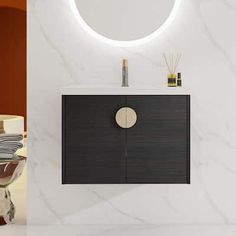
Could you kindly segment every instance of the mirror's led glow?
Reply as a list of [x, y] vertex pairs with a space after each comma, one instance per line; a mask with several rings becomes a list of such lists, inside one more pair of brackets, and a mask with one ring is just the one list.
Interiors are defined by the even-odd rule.
[[79, 12], [76, 5], [75, 0], [70, 0], [71, 8], [74, 15], [83, 29], [95, 38], [103, 42], [114, 46], [125, 47], [137, 46], [148, 42], [155, 38], [159, 35], [172, 23], [175, 18], [181, 2], [181, 0], [175, 0], [175, 2], [172, 10], [170, 14], [164, 23], [155, 31], [149, 35], [143, 38], [137, 40], [127, 41], [121, 41], [113, 40], [101, 35], [92, 29], [84, 20], [79, 13]]

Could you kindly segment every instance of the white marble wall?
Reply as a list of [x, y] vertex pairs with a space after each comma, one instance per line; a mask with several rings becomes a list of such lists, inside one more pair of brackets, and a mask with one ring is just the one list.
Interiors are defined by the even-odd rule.
[[[170, 227], [194, 225], [210, 225], [223, 226], [236, 224], [236, 105], [236, 32], [235, 28], [236, 16], [236, 0], [183, 0], [174, 23], [160, 36], [145, 45], [124, 49], [104, 44], [84, 32], [72, 14], [69, 5], [70, 0], [28, 0], [28, 97], [29, 135], [28, 218], [28, 224], [62, 224], [101, 225], [102, 229], [107, 225], [117, 233], [125, 227], [132, 229], [128, 235], [145, 235], [144, 229], [148, 228], [156, 235], [159, 225], [166, 225]], [[153, 85], [157, 88], [165, 86], [166, 70], [161, 53], [175, 50], [183, 52], [180, 68], [183, 74], [183, 83], [192, 96], [191, 185], [65, 185], [61, 185], [61, 102], [60, 91], [63, 86], [75, 84], [118, 84], [122, 81], [120, 73], [121, 67], [120, 62], [122, 58], [128, 58], [130, 66], [130, 83], [134, 85]], [[132, 230], [136, 226], [143, 231]]]

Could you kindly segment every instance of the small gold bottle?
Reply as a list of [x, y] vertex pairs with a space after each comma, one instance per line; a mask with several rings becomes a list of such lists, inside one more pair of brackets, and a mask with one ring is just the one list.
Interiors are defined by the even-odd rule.
[[177, 86], [176, 81], [176, 74], [168, 74], [168, 87], [176, 87]]

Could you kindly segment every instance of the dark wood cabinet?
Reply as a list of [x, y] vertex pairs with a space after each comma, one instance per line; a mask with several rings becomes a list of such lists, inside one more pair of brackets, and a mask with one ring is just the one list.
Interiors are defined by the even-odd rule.
[[[103, 184], [116, 183], [190, 183], [190, 96], [186, 95], [74, 95], [63, 95], [62, 100], [62, 121], [63, 125], [62, 136], [62, 180], [63, 184], [94, 184], [99, 183]], [[115, 115], [118, 110], [126, 105], [135, 110], [137, 115], [137, 123], [131, 128], [127, 129], [123, 129], [118, 126], [115, 120]]]

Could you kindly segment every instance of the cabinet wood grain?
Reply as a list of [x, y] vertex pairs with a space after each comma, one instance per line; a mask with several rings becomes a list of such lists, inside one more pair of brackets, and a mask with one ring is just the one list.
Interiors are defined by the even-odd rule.
[[125, 130], [119, 128], [114, 121], [114, 116], [117, 110], [125, 104], [125, 96], [89, 96], [63, 96], [63, 183], [72, 184], [106, 183], [124, 183], [126, 174], [124, 150], [125, 148]]
[[[85, 184], [146, 183], [190, 183], [190, 96], [186, 95], [132, 95], [128, 96], [118, 95], [64, 95], [62, 99], [62, 121], [63, 125], [62, 142], [62, 165], [63, 169], [62, 174], [62, 182], [65, 184]], [[134, 109], [137, 115], [137, 122], [132, 128], [124, 129], [118, 126], [115, 120], [115, 114], [120, 108], [126, 106]]]
[[138, 118], [137, 122], [134, 127], [128, 130], [127, 135], [127, 183], [190, 183], [189, 170], [190, 166], [189, 149], [189, 96], [170, 96], [162, 95], [160, 96], [127, 96], [127, 105], [134, 109], [136, 111]]

